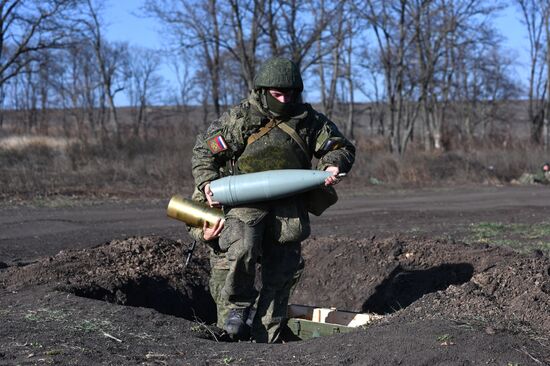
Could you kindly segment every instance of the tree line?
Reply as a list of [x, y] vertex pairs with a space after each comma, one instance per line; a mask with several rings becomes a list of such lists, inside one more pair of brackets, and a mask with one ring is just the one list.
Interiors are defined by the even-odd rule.
[[[478, 0], [143, 0], [141, 16], [155, 18], [162, 25], [166, 48], [162, 51], [129, 46], [125, 43], [107, 41], [104, 34], [106, 2], [94, 0], [0, 0], [0, 108], [21, 111], [20, 131], [47, 131], [52, 109], [62, 110], [62, 125], [77, 132], [79, 138], [113, 139], [122, 144], [123, 137], [116, 96], [123, 92], [130, 104], [133, 136], [146, 135], [155, 113], [154, 105], [169, 105], [182, 115], [190, 105], [202, 106], [204, 122], [221, 114], [227, 107], [243, 98], [252, 87], [255, 73], [262, 61], [272, 56], [287, 56], [300, 66], [305, 80], [307, 97], [318, 100], [322, 111], [330, 118], [337, 118], [347, 136], [370, 135], [383, 137], [390, 152], [402, 155], [412, 142], [428, 151], [444, 149], [449, 138], [466, 142], [489, 136], [494, 122], [507, 117], [501, 113], [504, 103], [526, 95], [531, 141], [548, 146], [550, 105], [550, 32], [549, 23], [550, 5], [548, 0], [511, 0], [507, 2]], [[502, 36], [495, 27], [495, 20], [506, 7], [514, 7], [527, 32], [530, 53], [529, 80], [519, 80], [511, 71], [515, 61], [509, 50], [504, 49]], [[169, 91], [160, 73], [161, 62], [172, 66], [175, 78]], [[358, 124], [358, 100], [368, 115], [368, 126]], [[0, 131], [3, 125], [5, 112], [0, 112]]]

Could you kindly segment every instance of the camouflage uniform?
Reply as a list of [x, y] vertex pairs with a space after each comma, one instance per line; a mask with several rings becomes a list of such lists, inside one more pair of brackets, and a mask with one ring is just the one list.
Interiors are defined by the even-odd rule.
[[[283, 199], [234, 207], [224, 207], [225, 221], [224, 228], [211, 255], [212, 272], [210, 282], [211, 292], [218, 307], [218, 325], [222, 328], [229, 309], [253, 307], [257, 310], [252, 325], [252, 337], [258, 342], [274, 342], [278, 340], [282, 322], [286, 317], [288, 300], [292, 287], [296, 284], [304, 265], [301, 255], [301, 242], [310, 235], [310, 222], [303, 195]], [[300, 104], [289, 118], [284, 118], [284, 122], [295, 130], [307, 147], [307, 155], [298, 144], [288, 133], [277, 127], [270, 130], [252, 143], [247, 142], [250, 136], [271, 120], [283, 120], [274, 117], [262, 102], [258, 91], [252, 91], [250, 97], [231, 109], [210, 125], [205, 134], [199, 136], [193, 150], [192, 167], [196, 185], [195, 199], [205, 201], [203, 190], [205, 185], [227, 173], [228, 169], [232, 169], [235, 175], [277, 169], [310, 169], [312, 156], [318, 158], [317, 168], [323, 170], [329, 166], [337, 166], [343, 173], [350, 170], [354, 160], [355, 148], [338, 130], [334, 124], [307, 104]], [[258, 295], [255, 285], [256, 263], [261, 263], [261, 288]], [[201, 237], [200, 229], [191, 234], [197, 238]], [[211, 146], [222, 138], [221, 146]], [[230, 162], [234, 163], [231, 168], [226, 168]]]
[[517, 181], [521, 184], [542, 184], [546, 185], [550, 184], [550, 171], [543, 171], [541, 170], [534, 174], [527, 173], [523, 173]]
[[544, 184], [550, 184], [550, 172], [547, 172], [541, 171], [534, 175], [534, 181], [535, 183]]

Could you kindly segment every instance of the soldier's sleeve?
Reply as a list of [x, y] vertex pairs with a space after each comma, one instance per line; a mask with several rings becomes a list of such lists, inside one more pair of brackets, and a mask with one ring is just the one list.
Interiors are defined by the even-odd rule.
[[244, 145], [244, 140], [239, 123], [240, 109], [237, 107], [225, 113], [217, 120], [210, 125], [205, 133], [198, 136], [193, 150], [192, 159], [192, 171], [195, 182], [195, 186], [202, 192], [205, 185], [213, 180], [220, 178], [220, 170], [237, 152], [242, 150]]
[[320, 170], [324, 170], [329, 166], [337, 166], [341, 172], [348, 172], [351, 168], [355, 159], [355, 146], [340, 132], [335, 124], [323, 115], [319, 113], [317, 117], [319, 124], [319, 128], [316, 135], [314, 156], [319, 159], [317, 168]]
[[203, 232], [202, 228], [193, 227], [191, 226], [187, 226], [187, 228], [188, 232], [192, 239], [198, 242], [201, 242], [206, 243], [206, 241], [204, 239]]

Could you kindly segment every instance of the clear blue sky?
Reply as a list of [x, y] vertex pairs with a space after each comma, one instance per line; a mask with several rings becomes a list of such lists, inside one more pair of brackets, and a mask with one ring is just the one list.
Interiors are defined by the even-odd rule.
[[505, 38], [503, 44], [506, 49], [511, 51], [507, 54], [515, 60], [515, 70], [524, 84], [527, 84], [529, 72], [529, 44], [527, 32], [524, 24], [521, 23], [522, 15], [516, 5], [510, 5], [502, 12], [500, 17], [496, 20], [495, 24], [497, 28]]
[[107, 32], [107, 38], [112, 41], [127, 41], [131, 44], [152, 48], [159, 48], [161, 40], [159, 35], [160, 25], [155, 19], [143, 17], [140, 9], [143, 2], [142, 0], [132, 0], [112, 1], [106, 1], [106, 7], [103, 16], [108, 25]]
[[[112, 41], [126, 41], [133, 45], [157, 49], [163, 47], [163, 39], [160, 35], [161, 26], [155, 19], [142, 17], [140, 8], [143, 2], [142, 0], [123, 0], [119, 1], [107, 1], [104, 18], [108, 25], [105, 36]], [[521, 15], [515, 6], [511, 5], [501, 13], [495, 24], [505, 39], [504, 45], [507, 50], [507, 54], [513, 58], [516, 64], [513, 70], [526, 86], [528, 74], [528, 43], [526, 31], [520, 21]], [[173, 79], [173, 75], [167, 66], [163, 66], [161, 73], [165, 79], [169, 82]]]

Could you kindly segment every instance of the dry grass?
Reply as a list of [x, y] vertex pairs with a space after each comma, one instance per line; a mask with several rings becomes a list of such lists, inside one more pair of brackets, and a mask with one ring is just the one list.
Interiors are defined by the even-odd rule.
[[[129, 139], [121, 146], [45, 136], [13, 136], [0, 138], [0, 198], [20, 197], [26, 199], [56, 195], [140, 197], [157, 197], [180, 193], [189, 194], [193, 183], [190, 166], [190, 157], [196, 134], [181, 132], [147, 139]], [[539, 169], [545, 159], [544, 151], [526, 144], [503, 145], [486, 143], [466, 149], [443, 152], [426, 152], [412, 146], [404, 156], [400, 157], [387, 152], [384, 140], [361, 138], [357, 142], [357, 159], [350, 179], [373, 184], [393, 186], [423, 186], [473, 183], [478, 184], [505, 183], [519, 177], [523, 172]]]
[[357, 158], [353, 172], [353, 176], [367, 177], [369, 181], [379, 184], [402, 186], [452, 185], [473, 183], [482, 184], [508, 183], [517, 178], [524, 172], [536, 172], [548, 158], [548, 154], [541, 148], [524, 142], [511, 145], [494, 144], [489, 141], [481, 141], [475, 146], [470, 146], [466, 149], [456, 149], [449, 151], [426, 152], [419, 148], [413, 146], [402, 157], [389, 153], [379, 139], [372, 140], [365, 139], [357, 141]]
[[11, 136], [0, 138], [0, 150], [16, 150], [21, 151], [30, 148], [45, 147], [54, 150], [61, 150], [65, 149], [72, 144], [76, 142], [76, 139], [69, 139], [62, 137], [42, 136], [22, 135], [20, 136]]
[[143, 196], [157, 196], [190, 191], [191, 177], [189, 158], [192, 142], [174, 138], [169, 141], [164, 139], [136, 140], [127, 141], [121, 148], [113, 144], [95, 144], [76, 141], [61, 141], [57, 139], [14, 139], [0, 146], [0, 197], [7, 198], [15, 197], [26, 198], [33, 198], [56, 195]]

